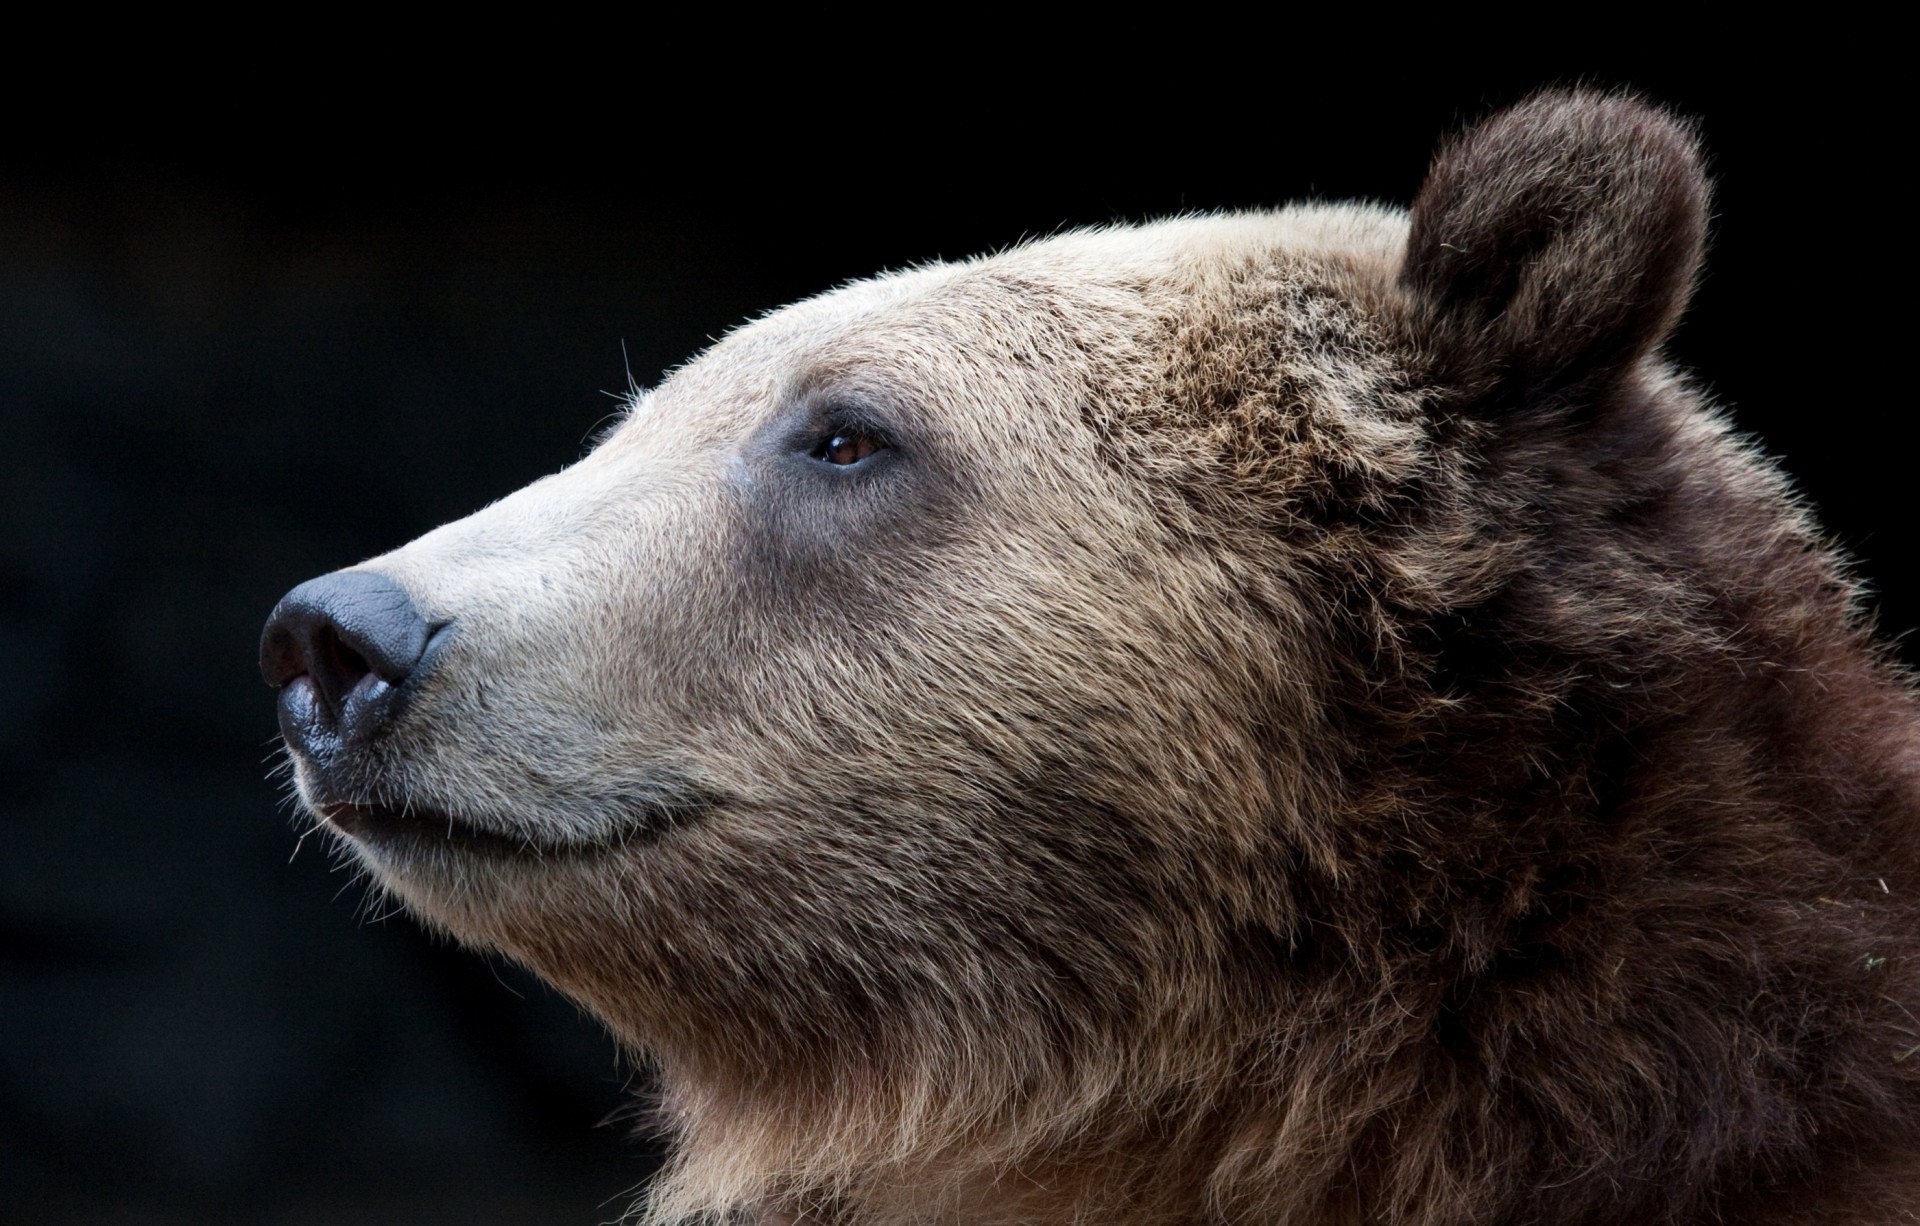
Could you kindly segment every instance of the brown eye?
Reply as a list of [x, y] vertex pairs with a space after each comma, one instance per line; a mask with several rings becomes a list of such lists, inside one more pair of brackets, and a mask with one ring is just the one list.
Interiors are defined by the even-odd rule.
[[878, 451], [880, 446], [871, 436], [853, 431], [836, 433], [823, 440], [814, 453], [815, 457], [831, 464], [843, 466], [855, 464]]

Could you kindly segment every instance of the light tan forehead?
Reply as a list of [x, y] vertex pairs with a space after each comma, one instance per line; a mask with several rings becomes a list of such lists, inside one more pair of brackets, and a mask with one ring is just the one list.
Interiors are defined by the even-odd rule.
[[1367, 206], [1341, 205], [1175, 220], [1146, 225], [1069, 233], [979, 258], [888, 273], [848, 284], [746, 323], [673, 375], [651, 396], [645, 412], [716, 437], [748, 429], [770, 406], [822, 382], [905, 384], [926, 395], [972, 387], [986, 394], [988, 374], [1029, 362], [1042, 383], [1047, 372], [1068, 383], [1094, 365], [1132, 361], [1153, 321], [1220, 293], [1251, 262], [1335, 264], [1390, 280], [1405, 241], [1406, 219], [1396, 211]]

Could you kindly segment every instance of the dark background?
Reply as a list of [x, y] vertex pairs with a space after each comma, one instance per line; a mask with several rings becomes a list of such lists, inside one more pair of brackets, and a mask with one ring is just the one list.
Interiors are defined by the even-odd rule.
[[1674, 67], [1562, 60], [1406, 73], [1274, 64], [1236, 91], [1205, 69], [1011, 98], [985, 79], [810, 77], [761, 90], [737, 115], [652, 82], [567, 105], [430, 103], [358, 121], [238, 95], [205, 106], [135, 105], [86, 130], [29, 133], [0, 155], [0, 1198], [0, 1220], [41, 1223], [582, 1223], [612, 1220], [650, 1168], [652, 1150], [618, 1117], [633, 1078], [594, 1025], [515, 968], [437, 942], [377, 905], [315, 836], [296, 852], [296, 822], [268, 768], [276, 746], [272, 700], [254, 670], [258, 626], [279, 594], [299, 580], [380, 552], [572, 461], [632, 375], [645, 385], [743, 318], [879, 268], [974, 253], [1065, 227], [1319, 196], [1409, 202], [1439, 135], [1546, 81], [1630, 84], [1700, 119], [1720, 188], [1710, 269], [1673, 349], [1786, 465], [1871, 582], [1888, 632], [1920, 626], [1920, 589], [1909, 576], [1907, 402], [1889, 377], [1908, 319], [1877, 296], [1907, 277], [1895, 128], [1875, 63], [1810, 47], [1773, 46], [1765, 55], [1675, 57]]

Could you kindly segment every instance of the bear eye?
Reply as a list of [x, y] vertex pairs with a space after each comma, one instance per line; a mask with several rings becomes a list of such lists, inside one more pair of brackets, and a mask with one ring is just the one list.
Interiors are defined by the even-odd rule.
[[821, 439], [810, 454], [813, 458], [833, 465], [846, 466], [857, 464], [881, 449], [881, 445], [873, 436], [857, 430], [849, 429], [837, 431]]

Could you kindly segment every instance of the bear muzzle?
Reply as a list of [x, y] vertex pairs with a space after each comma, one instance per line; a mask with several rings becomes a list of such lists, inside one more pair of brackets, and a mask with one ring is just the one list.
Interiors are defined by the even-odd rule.
[[718, 795], [682, 772], [660, 765], [641, 779], [591, 796], [536, 780], [524, 811], [543, 814], [572, 805], [590, 805], [584, 818], [554, 825], [466, 800], [467, 771], [437, 779], [421, 737], [406, 734], [406, 715], [422, 697], [455, 633], [454, 620], [428, 622], [402, 583], [381, 572], [345, 569], [296, 586], [274, 608], [261, 635], [260, 664], [263, 681], [277, 689], [277, 716], [307, 808], [370, 855], [433, 849], [452, 853], [542, 857], [648, 842], [717, 806]]

